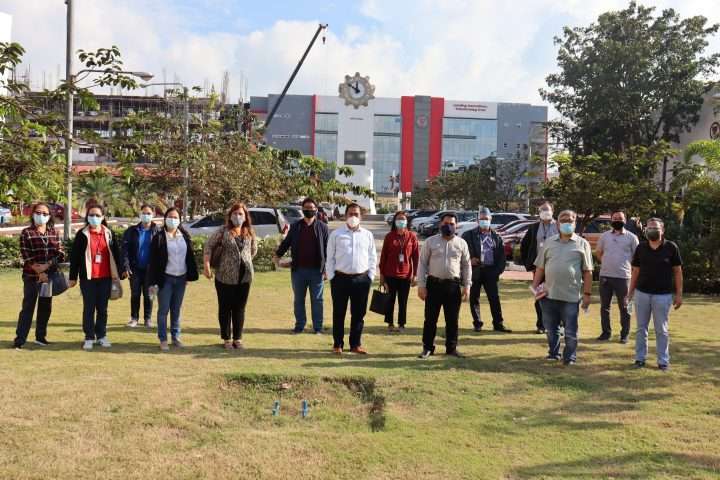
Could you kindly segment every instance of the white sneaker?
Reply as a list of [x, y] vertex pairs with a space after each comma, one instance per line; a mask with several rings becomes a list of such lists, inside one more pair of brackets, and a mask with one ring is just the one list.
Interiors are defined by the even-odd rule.
[[101, 345], [102, 347], [107, 348], [111, 347], [112, 346], [110, 342], [107, 338], [108, 337], [104, 337], [100, 339], [98, 339], [97, 343]]
[[93, 349], [94, 341], [92, 340], [85, 340], [82, 348], [87, 351], [88, 351]]
[[138, 319], [134, 318], [131, 318], [127, 324], [127, 327], [134, 328], [138, 326]]

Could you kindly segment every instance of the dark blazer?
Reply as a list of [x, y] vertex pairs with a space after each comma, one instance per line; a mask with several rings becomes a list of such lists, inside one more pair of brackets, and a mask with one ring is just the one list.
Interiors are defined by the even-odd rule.
[[[147, 273], [148, 285], [158, 285], [158, 288], [162, 288], [164, 284], [165, 275], [168, 259], [167, 244], [165, 232], [163, 229], [152, 239], [151, 246], [150, 262]], [[199, 278], [198, 270], [192, 246], [192, 242], [189, 234], [185, 230], [180, 230], [185, 240], [187, 246], [186, 261], [186, 281], [197, 281]]]
[[[124, 232], [122, 244], [122, 264], [126, 271], [134, 272], [137, 268], [139, 247], [139, 237], [141, 229], [143, 229], [142, 223], [139, 223], [130, 227]], [[158, 225], [153, 222], [150, 228], [151, 241], [162, 229]]]
[[[490, 231], [494, 244], [493, 254], [494, 262], [492, 266], [485, 267], [479, 266], [473, 266], [473, 273], [482, 268], [490, 268], [494, 274], [499, 277], [505, 269], [506, 263], [506, 258], [504, 248], [504, 242], [498, 233], [491, 229]], [[481, 249], [481, 242], [480, 229], [478, 227], [464, 233], [462, 237], [468, 245], [469, 253], [471, 258], [482, 258]]]
[[521, 260], [527, 271], [531, 272], [536, 269], [534, 262], [535, 262], [537, 255], [537, 239], [540, 223], [538, 221], [530, 226], [522, 240], [520, 246]]
[[[281, 257], [290, 249], [292, 257], [292, 262], [291, 267], [294, 271], [297, 267], [296, 260], [299, 255], [299, 249], [300, 229], [304, 220], [304, 218], [291, 225], [287, 235], [276, 251], [276, 256]], [[325, 272], [326, 254], [326, 250], [329, 237], [329, 230], [327, 224], [316, 219], [313, 226], [318, 242], [321, 264], [321, 271]]]
[[[88, 271], [87, 267], [90, 256], [87, 252], [89, 247], [88, 242], [88, 238], [84, 232], [87, 227], [77, 232], [74, 238], [70, 256], [70, 263], [69, 280], [77, 280], [79, 275], [82, 279], [87, 279]], [[115, 268], [111, 264], [111, 271], [116, 270], [120, 277], [125, 271], [121, 259], [121, 253], [119, 244], [116, 240], [115, 235], [111, 229], [105, 227], [106, 231], [109, 232], [110, 241], [108, 246], [112, 255], [111, 262], [114, 260], [115, 264]]]

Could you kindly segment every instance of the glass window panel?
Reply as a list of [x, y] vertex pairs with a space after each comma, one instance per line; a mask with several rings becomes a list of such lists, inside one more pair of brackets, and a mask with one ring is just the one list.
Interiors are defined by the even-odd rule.
[[316, 131], [333, 132], [337, 132], [338, 128], [338, 114], [334, 113], [316, 113], [315, 118], [315, 127]]
[[497, 141], [497, 121], [492, 119], [449, 118], [443, 118], [443, 151], [442, 155], [444, 166], [449, 164], [454, 167], [469, 166], [491, 155], [496, 151]]

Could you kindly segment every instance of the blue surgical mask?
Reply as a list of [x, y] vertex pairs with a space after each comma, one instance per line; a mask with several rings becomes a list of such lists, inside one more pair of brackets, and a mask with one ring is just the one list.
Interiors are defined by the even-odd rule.
[[49, 222], [50, 216], [48, 215], [44, 215], [36, 213], [34, 214], [33, 215], [33, 220], [36, 225], [44, 225]]
[[560, 226], [560, 233], [564, 234], [565, 235], [570, 235], [575, 232], [575, 227], [573, 223], [561, 223]]
[[396, 227], [399, 228], [403, 229], [407, 227], [407, 220], [396, 220]]
[[170, 217], [165, 219], [165, 223], [167, 227], [174, 230], [175, 229], [180, 225], [180, 219]]
[[487, 220], [483, 219], [478, 221], [479, 226], [483, 229], [487, 229], [490, 228], [491, 224], [490, 220]]
[[144, 213], [140, 216], [142, 223], [147, 224], [151, 222], [153, 218], [153, 215], [151, 214], [144, 214]]
[[97, 226], [101, 225], [103, 218], [103, 217], [88, 216], [88, 223], [92, 226]]

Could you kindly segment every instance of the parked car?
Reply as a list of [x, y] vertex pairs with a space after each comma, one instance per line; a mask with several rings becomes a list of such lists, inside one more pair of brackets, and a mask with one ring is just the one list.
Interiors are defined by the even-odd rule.
[[411, 228], [414, 222], [422, 218], [426, 218], [431, 216], [438, 212], [435, 210], [429, 210], [427, 209], [423, 210], [414, 210], [408, 214], [408, 228]]
[[319, 220], [327, 224], [329, 219], [329, 216], [327, 212], [323, 206], [319, 206], [317, 216]]
[[503, 240], [505, 249], [506, 258], [509, 260], [513, 260], [513, 254], [514, 246], [522, 241], [530, 226], [536, 223], [532, 220], [527, 220], [525, 221], [518, 221], [511, 226], [505, 229], [501, 232], [499, 234]]
[[[289, 225], [283, 214], [278, 209], [270, 208], [260, 208], [254, 207], [249, 209], [251, 220], [256, 233], [259, 238], [264, 238], [277, 235], [286, 235]], [[185, 224], [185, 227], [191, 235], [210, 236], [222, 225], [225, 220], [225, 216], [222, 212], [211, 214], [193, 222]]]
[[602, 215], [589, 222], [580, 233], [580, 228], [581, 218], [578, 217], [576, 225], [576, 233], [587, 240], [590, 244], [592, 252], [594, 253], [599, 239], [604, 232], [612, 229], [611, 222], [611, 215]]
[[0, 225], [11, 223], [13, 218], [12, 214], [10, 209], [6, 207], [0, 206]]
[[491, 227], [496, 230], [511, 222], [518, 220], [523, 220], [532, 219], [531, 215], [522, 213], [504, 212], [496, 212], [492, 214]]
[[438, 211], [425, 217], [416, 217], [412, 220], [410, 228], [419, 233], [424, 223], [433, 222], [440, 220], [441, 216], [447, 213], [456, 213], [456, 210], [441, 210], [443, 211]]
[[[441, 220], [438, 218], [436, 221], [423, 223], [421, 227], [418, 231], [420, 235], [425, 236], [429, 236], [434, 235], [438, 233]], [[477, 226], [476, 218], [477, 219], [478, 212], [474, 211], [456, 211], [457, 219], [458, 223], [474, 223], [475, 226]]]
[[284, 206], [280, 207], [280, 210], [285, 217], [289, 224], [293, 224], [303, 218], [302, 208], [294, 205]]
[[[63, 219], [65, 212], [65, 208], [63, 204], [57, 203], [50, 203], [49, 206], [50, 212], [54, 218], [59, 219]], [[22, 215], [26, 217], [31, 217], [33, 204], [28, 204], [23, 207]], [[75, 220], [82, 218], [77, 210], [78, 209], [73, 208], [71, 212], [72, 219]]]

